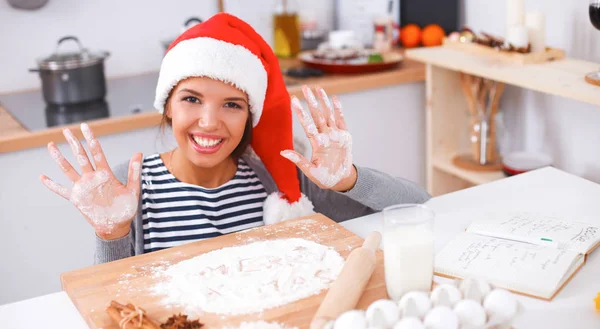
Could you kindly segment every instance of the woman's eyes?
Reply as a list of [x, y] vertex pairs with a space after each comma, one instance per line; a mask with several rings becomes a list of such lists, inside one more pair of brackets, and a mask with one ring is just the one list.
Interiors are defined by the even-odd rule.
[[187, 96], [189, 97], [185, 97], [183, 100], [187, 102], [195, 103], [199, 103], [200, 101], [199, 99], [193, 96]]
[[[183, 101], [191, 103], [201, 103], [200, 99], [196, 97], [192, 96], [188, 96], [183, 98]], [[234, 102], [226, 102], [223, 107], [238, 109], [242, 109], [242, 106]]]
[[242, 107], [238, 104], [234, 102], [227, 102], [226, 104], [225, 102], [225, 107], [227, 107], [241, 109]]

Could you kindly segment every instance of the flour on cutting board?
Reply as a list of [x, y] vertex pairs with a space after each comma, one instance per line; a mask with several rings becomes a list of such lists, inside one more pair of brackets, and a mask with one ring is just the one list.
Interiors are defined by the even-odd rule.
[[281, 324], [274, 322], [270, 322], [259, 321], [255, 322], [242, 322], [239, 327], [226, 327], [222, 329], [297, 329], [297, 327], [287, 327]]
[[217, 250], [180, 262], [160, 272], [161, 281], [152, 289], [155, 294], [163, 296], [162, 304], [181, 307], [188, 314], [204, 312], [226, 315], [236, 315], [254, 313], [286, 304], [317, 294], [328, 287], [337, 277], [342, 268], [344, 260], [334, 249], [311, 241], [296, 238], [252, 242], [246, 245], [230, 247]]
[[264, 240], [263, 238], [249, 237], [245, 236], [245, 233], [250, 233], [254, 231], [262, 231], [262, 236], [267, 238], [280, 236], [283, 233], [287, 233], [293, 228], [297, 237], [302, 238], [307, 238], [318, 243], [327, 238], [328, 237], [319, 234], [323, 232], [336, 232], [340, 229], [334, 225], [322, 224], [310, 218], [299, 220], [290, 223], [286, 223], [286, 225], [270, 225], [257, 227], [243, 231], [236, 235], [236, 240], [246, 243]]

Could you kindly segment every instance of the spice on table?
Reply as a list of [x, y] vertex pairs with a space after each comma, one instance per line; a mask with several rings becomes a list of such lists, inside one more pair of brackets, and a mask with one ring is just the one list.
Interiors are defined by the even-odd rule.
[[170, 317], [167, 321], [159, 326], [163, 329], [197, 329], [203, 327], [203, 324], [198, 321], [200, 320], [187, 320], [187, 315], [179, 314], [178, 315], [174, 315]]
[[600, 292], [599, 292], [594, 300], [595, 302], [595, 307], [596, 311], [600, 311]]
[[110, 305], [106, 311], [114, 321], [118, 324], [120, 329], [132, 329], [136, 328], [147, 329], [160, 329], [160, 327], [150, 319], [148, 317], [145, 310], [130, 303], [126, 305], [121, 304], [115, 301], [111, 301]]

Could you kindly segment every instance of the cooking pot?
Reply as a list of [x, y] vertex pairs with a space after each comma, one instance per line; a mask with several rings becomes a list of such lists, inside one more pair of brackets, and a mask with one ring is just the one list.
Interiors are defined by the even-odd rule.
[[[65, 105], [94, 101], [104, 99], [106, 95], [106, 82], [104, 72], [104, 60], [109, 56], [109, 52], [99, 52], [93, 53], [84, 48], [76, 37], [72, 36], [65, 36], [58, 41], [55, 51], [51, 56], [38, 60], [38, 68], [28, 70], [31, 72], [38, 72], [42, 81], [42, 88], [45, 101], [50, 104]], [[65, 41], [73, 41], [77, 43], [79, 50], [76, 52], [59, 53], [59, 48]]]
[[[180, 34], [184, 32], [192, 26], [203, 22], [201, 18], [195, 17], [191, 17], [186, 20], [181, 28], [180, 33]], [[163, 46], [165, 53], [173, 41], [175, 41], [176, 38], [177, 37], [162, 41], [162, 46]]]

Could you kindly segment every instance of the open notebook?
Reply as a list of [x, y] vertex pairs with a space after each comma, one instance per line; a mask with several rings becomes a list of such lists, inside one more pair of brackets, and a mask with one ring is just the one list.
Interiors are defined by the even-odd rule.
[[597, 226], [579, 222], [568, 221], [543, 215], [527, 213], [515, 213], [472, 222], [465, 232], [460, 234], [451, 241], [435, 256], [435, 271], [437, 275], [457, 278], [476, 277], [485, 279], [494, 285], [519, 293], [548, 300], [552, 299], [585, 262], [586, 256], [600, 244], [600, 230]]

